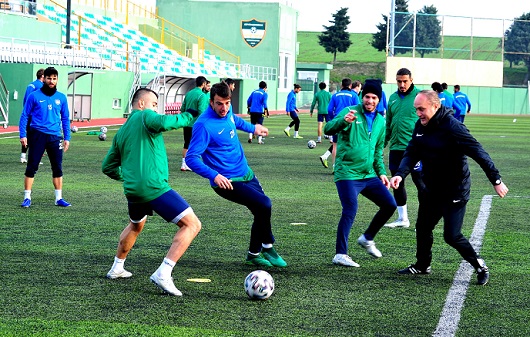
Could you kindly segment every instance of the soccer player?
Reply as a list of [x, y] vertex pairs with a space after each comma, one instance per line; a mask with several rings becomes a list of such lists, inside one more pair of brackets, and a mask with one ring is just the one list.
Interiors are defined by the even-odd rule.
[[317, 133], [317, 143], [322, 143], [322, 127], [324, 120], [326, 123], [331, 120], [328, 114], [328, 106], [331, 99], [331, 95], [329, 91], [325, 90], [327, 86], [325, 82], [320, 82], [319, 87], [320, 91], [315, 94], [310, 108], [310, 116], [312, 117], [315, 106], [317, 106], [317, 111], [318, 115], [317, 120], [318, 124]]
[[292, 120], [288, 126], [284, 129], [284, 133], [290, 138], [290, 130], [294, 125], [295, 131], [293, 138], [297, 139], [301, 139], [304, 137], [299, 136], [299, 132], [298, 134], [300, 124], [300, 120], [298, 116], [298, 110], [296, 106], [296, 96], [301, 90], [301, 86], [297, 84], [294, 84], [294, 89], [288, 94], [286, 102], [286, 113], [290, 116]]
[[[418, 118], [413, 104], [416, 96], [420, 90], [414, 86], [412, 75], [409, 69], [402, 68], [397, 71], [396, 78], [398, 90], [389, 97], [389, 102], [386, 117], [386, 125], [385, 148], [388, 144], [389, 150], [389, 168], [392, 175], [397, 171], [407, 145], [410, 140], [415, 123]], [[398, 219], [384, 226], [392, 228], [401, 227], [406, 228], [410, 226], [407, 207], [407, 195], [404, 182], [392, 192], [397, 203]], [[419, 162], [417, 166], [411, 174], [412, 179], [420, 194], [424, 187], [421, 178], [421, 165]]]
[[[30, 94], [33, 92], [38, 90], [42, 88], [44, 80], [44, 69], [41, 68], [37, 71], [36, 76], [36, 80], [31, 83], [27, 86], [23, 100], [23, 107], [24, 107]], [[27, 163], [27, 157], [28, 145], [21, 145], [21, 150], [20, 163]], [[31, 118], [29, 115], [28, 120], [27, 132], [31, 131], [30, 130], [29, 125], [31, 122]]]
[[[48, 153], [52, 171], [52, 180], [55, 190], [55, 205], [62, 207], [72, 206], [62, 198], [63, 174], [62, 168], [63, 154], [68, 150], [70, 142], [70, 116], [66, 96], [62, 93], [57, 91], [58, 71], [53, 67], [49, 67], [44, 70], [44, 83], [42, 87], [29, 95], [25, 104], [19, 121], [20, 143], [24, 147], [31, 144], [25, 172], [24, 187], [24, 199], [21, 206], [27, 208], [31, 206], [31, 193], [35, 175], [38, 170], [44, 151]], [[32, 120], [28, 128], [28, 119]]]
[[[259, 84], [259, 89], [252, 92], [249, 96], [247, 100], [247, 105], [248, 111], [250, 115], [250, 120], [252, 125], [258, 124], [263, 125], [264, 115], [268, 117], [269, 113], [267, 103], [268, 97], [267, 90], [267, 86], [266, 82], [262, 81]], [[254, 134], [250, 131], [249, 136], [248, 143], [252, 143], [252, 141]], [[263, 138], [260, 134], [258, 137], [258, 144], [264, 144]]]
[[458, 119], [460, 122], [464, 123], [465, 117], [467, 113], [470, 113], [471, 109], [471, 103], [467, 95], [460, 91], [460, 86], [455, 84], [454, 89], [454, 96], [453, 94], [454, 99], [453, 108], [454, 106], [455, 113], [454, 117]]
[[230, 201], [246, 206], [254, 216], [251, 229], [250, 242], [245, 264], [261, 267], [286, 267], [287, 263], [278, 254], [273, 246], [275, 239], [272, 232], [271, 223], [272, 202], [264, 192], [257, 178], [247, 162], [240, 142], [237, 136], [237, 130], [254, 133], [259, 136], [264, 136], [268, 135], [268, 129], [259, 124], [254, 125], [233, 114], [231, 107], [231, 91], [225, 83], [218, 83], [213, 85], [211, 91], [210, 106], [195, 122], [191, 141], [188, 153], [188, 164], [194, 172], [208, 179], [214, 191], [220, 196]]
[[124, 192], [128, 202], [129, 222], [121, 234], [114, 262], [107, 275], [108, 279], [129, 278], [133, 274], [124, 269], [124, 263], [138, 236], [142, 231], [149, 215], [153, 215], [153, 211], [160, 215], [166, 221], [177, 225], [179, 229], [175, 235], [169, 250], [158, 269], [150, 276], [150, 280], [161, 290], [171, 295], [178, 296], [183, 295], [176, 287], [171, 276], [174, 267], [201, 229], [201, 223], [187, 202], [168, 185], [168, 161], [162, 133], [193, 124], [194, 117], [198, 116], [198, 111], [189, 110], [177, 115], [161, 115], [157, 113], [158, 95], [150, 89], [140, 88], [134, 95], [132, 101], [133, 110], [126, 122], [118, 131], [102, 164], [102, 172], [113, 179], [123, 182]]
[[501, 179], [499, 172], [488, 154], [464, 125], [451, 116], [450, 108], [442, 106], [436, 91], [424, 90], [419, 93], [413, 103], [419, 118], [414, 127], [412, 138], [407, 147], [399, 168], [390, 181], [390, 186], [396, 189], [418, 161], [422, 162], [423, 181], [426, 187], [420, 200], [416, 228], [416, 262], [398, 272], [400, 274], [431, 274], [433, 231], [440, 219], [444, 219], [444, 241], [459, 252], [461, 256], [473, 266], [477, 273], [477, 283], [484, 286], [489, 280], [489, 271], [483, 259], [479, 257], [468, 240], [463, 235], [461, 231], [467, 203], [470, 195], [471, 180], [467, 157], [471, 158], [478, 163], [492, 184], [496, 193], [502, 198], [507, 194], [508, 189]]
[[342, 208], [342, 214], [338, 224], [336, 244], [336, 254], [332, 260], [334, 264], [350, 267], [360, 267], [348, 254], [348, 238], [355, 219], [358, 207], [358, 196], [361, 194], [376, 204], [379, 208], [365, 232], [356, 240], [360, 246], [366, 249], [369, 254], [376, 258], [382, 257], [381, 253], [376, 247], [374, 241], [375, 236], [394, 212], [396, 208], [396, 202], [388, 190], [389, 184], [383, 161], [383, 154], [385, 135], [385, 120], [375, 109], [382, 95], [382, 89], [380, 83], [374, 80], [367, 80], [362, 91], [362, 104], [345, 108], [331, 121], [325, 125], [324, 132], [329, 135], [337, 134], [337, 162], [335, 167], [334, 178]]
[[[195, 114], [196, 111], [199, 114], [203, 113], [206, 109], [208, 105], [208, 94], [203, 93], [205, 88], [206, 88], [208, 81], [204, 76], [198, 76], [195, 80], [196, 87], [187, 93], [184, 98], [181, 108], [181, 112], [185, 112], [187, 111]], [[186, 156], [191, 138], [192, 130], [192, 125], [183, 127], [184, 146], [183, 144], [182, 156], [181, 171], [190, 171], [190, 169], [186, 163]]]
[[[355, 86], [352, 90], [352, 81], [348, 78], [344, 78], [341, 83], [341, 90], [333, 95], [328, 106], [328, 111], [329, 119], [331, 120], [341, 111], [346, 107], [358, 105], [360, 102], [358, 95], [362, 86], [361, 81], [354, 81]], [[333, 154], [332, 158], [334, 159], [336, 150], [337, 139], [337, 135], [330, 135], [332, 144], [330, 147], [323, 155], [319, 157], [322, 164], [326, 169], [328, 166], [328, 160], [329, 156]]]

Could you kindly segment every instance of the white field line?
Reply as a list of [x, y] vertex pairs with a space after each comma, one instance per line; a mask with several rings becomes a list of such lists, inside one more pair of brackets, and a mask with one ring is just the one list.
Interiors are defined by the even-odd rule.
[[[474, 269], [467, 261], [463, 260], [455, 275], [453, 283], [446, 297], [446, 301], [439, 320], [437, 327], [432, 336], [435, 337], [451, 337], [455, 336], [460, 318], [461, 310], [463, 307], [466, 296], [467, 289], [469, 285]], [[489, 217], [492, 200], [493, 195], [485, 195], [482, 200], [478, 216], [475, 222], [474, 228], [471, 237], [469, 241], [479, 255], [487, 223]]]

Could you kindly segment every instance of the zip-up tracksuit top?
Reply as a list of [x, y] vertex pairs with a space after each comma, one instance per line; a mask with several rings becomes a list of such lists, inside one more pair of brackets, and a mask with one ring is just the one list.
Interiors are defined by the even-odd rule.
[[[358, 180], [368, 178], [378, 177], [382, 175], [386, 175], [383, 159], [383, 155], [385, 131], [385, 120], [379, 113], [375, 112], [375, 117], [372, 124], [372, 132], [368, 131], [367, 119], [362, 104], [357, 104], [359, 105], [346, 107], [331, 121], [326, 124], [324, 128], [324, 133], [328, 135], [338, 134], [336, 158], [334, 170], [334, 181], [345, 180]], [[356, 119], [351, 124], [345, 121], [344, 116], [351, 110], [355, 110]]]
[[463, 124], [453, 117], [451, 109], [442, 106], [429, 121], [425, 127], [418, 120], [415, 126], [411, 140], [405, 152], [400, 166], [396, 174], [404, 178], [413, 168], [416, 163], [421, 160], [422, 164], [422, 178], [428, 194], [440, 200], [469, 200], [471, 181], [467, 157], [471, 158], [478, 163], [492, 184], [501, 178], [500, 174], [489, 155]]
[[389, 144], [389, 150], [395, 150], [404, 151], [408, 144], [412, 135], [412, 131], [418, 118], [413, 104], [416, 97], [421, 90], [413, 86], [405, 95], [397, 91], [391, 95], [388, 101], [388, 108], [386, 116], [386, 126], [385, 147]]

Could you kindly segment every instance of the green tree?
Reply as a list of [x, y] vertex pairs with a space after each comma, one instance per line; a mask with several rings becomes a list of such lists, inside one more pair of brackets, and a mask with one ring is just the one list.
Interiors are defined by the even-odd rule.
[[350, 40], [350, 35], [347, 31], [347, 28], [350, 22], [350, 19], [347, 13], [348, 8], [342, 8], [332, 15], [335, 20], [328, 21], [334, 25], [328, 26], [323, 25], [325, 30], [322, 34], [318, 36], [319, 41], [319, 45], [325, 48], [326, 52], [333, 54], [333, 62], [335, 64], [337, 52], [345, 53], [352, 43]]
[[[413, 19], [412, 15], [408, 13], [408, 0], [396, 0], [394, 14], [395, 19], [394, 32], [395, 30], [394, 43], [394, 54], [404, 54], [411, 51], [413, 44], [412, 45], [413, 35]], [[382, 14], [383, 22], [376, 25], [378, 31], [373, 34], [373, 38], [370, 44], [379, 51], [382, 51], [386, 49], [387, 39], [387, 28], [388, 16]], [[393, 25], [391, 21], [389, 25]]]
[[525, 77], [525, 84], [529, 80], [530, 70], [530, 12], [529, 12], [516, 19], [510, 27], [505, 33], [505, 42], [504, 46], [505, 58], [511, 63], [509, 64], [522, 62], [527, 66], [527, 73]]
[[430, 6], [425, 6], [420, 10], [416, 16], [416, 50], [421, 56], [423, 58], [425, 54], [436, 52], [441, 45], [441, 24], [436, 15], [438, 10], [432, 5]]

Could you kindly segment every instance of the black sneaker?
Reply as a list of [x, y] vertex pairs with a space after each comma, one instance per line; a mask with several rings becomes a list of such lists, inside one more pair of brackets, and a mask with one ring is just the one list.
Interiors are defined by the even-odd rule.
[[411, 264], [411, 265], [404, 269], [398, 271], [398, 274], [404, 275], [419, 274], [431, 274], [431, 268], [430, 266], [424, 269], [417, 268], [414, 264]]
[[489, 278], [489, 270], [488, 268], [482, 259], [479, 259], [479, 264], [482, 266], [476, 269], [477, 273], [477, 284], [480, 285], [484, 285], [488, 282]]

